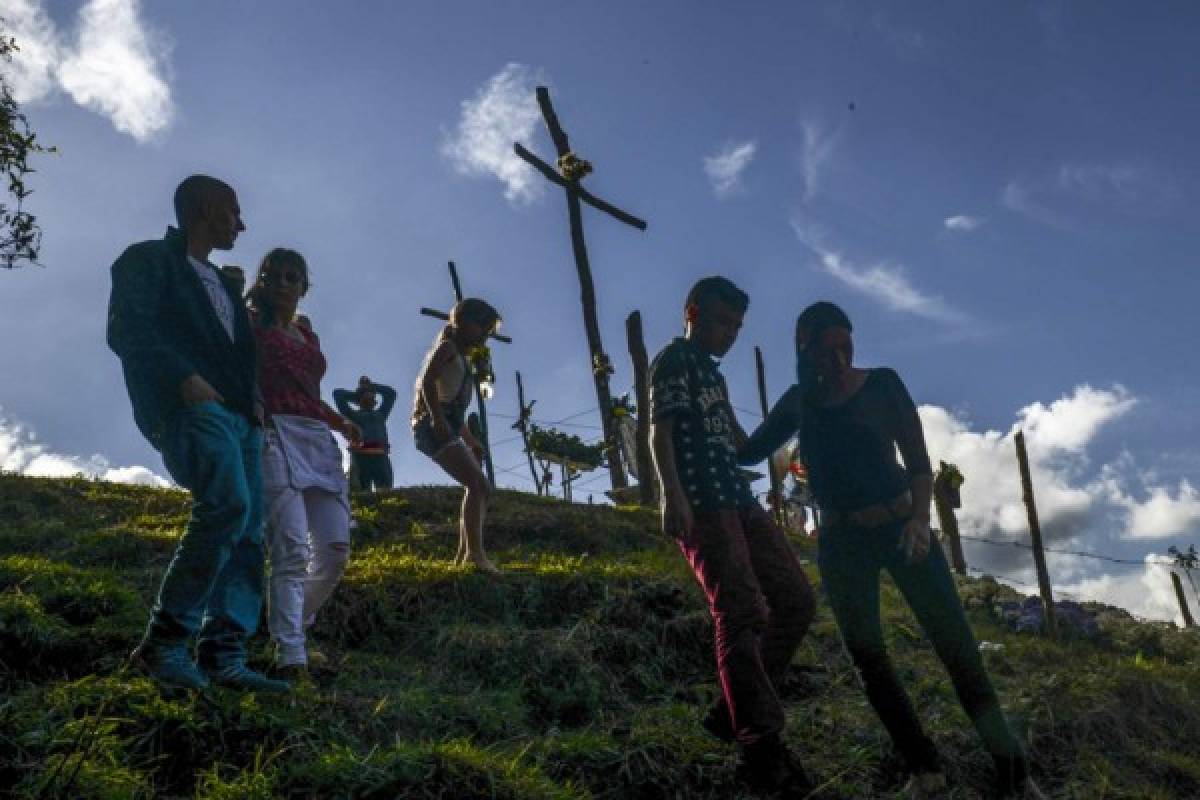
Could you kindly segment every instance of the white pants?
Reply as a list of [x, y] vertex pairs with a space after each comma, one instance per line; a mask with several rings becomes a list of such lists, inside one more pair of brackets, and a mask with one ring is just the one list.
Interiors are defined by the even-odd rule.
[[268, 431], [263, 458], [264, 502], [266, 514], [266, 540], [271, 567], [268, 624], [271, 636], [277, 646], [277, 664], [282, 665], [302, 665], [307, 663], [305, 630], [313, 624], [318, 611], [331, 595], [344, 571], [349, 552], [349, 505], [346, 490], [337, 493], [321, 488], [296, 489], [290, 483], [288, 466], [274, 431]]

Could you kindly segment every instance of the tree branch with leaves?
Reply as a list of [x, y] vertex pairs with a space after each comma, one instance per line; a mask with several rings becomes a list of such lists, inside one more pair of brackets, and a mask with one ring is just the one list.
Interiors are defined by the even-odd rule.
[[[26, 183], [26, 177], [35, 171], [29, 166], [29, 158], [36, 154], [56, 152], [55, 148], [40, 145], [16, 99], [6, 74], [0, 71], [0, 167], [8, 183], [8, 196], [0, 200], [0, 267], [11, 269], [25, 262], [37, 265], [41, 245], [42, 233], [35, 216], [25, 209], [25, 201], [32, 192]], [[4, 20], [0, 19], [0, 65], [11, 63], [14, 54], [19, 49], [16, 40], [6, 33]]]

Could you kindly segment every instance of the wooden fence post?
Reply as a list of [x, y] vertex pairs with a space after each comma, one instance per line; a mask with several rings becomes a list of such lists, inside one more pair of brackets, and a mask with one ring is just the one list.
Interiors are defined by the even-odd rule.
[[1023, 500], [1026, 507], [1032, 542], [1035, 564], [1041, 597], [1044, 609], [1045, 629], [1052, 638], [1057, 638], [1057, 628], [1051, 582], [1048, 573], [1038, 517], [1035, 502], [1023, 431], [1018, 431], [1014, 438], [1020, 472]]
[[1190, 628], [1196, 626], [1187, 603], [1180, 579], [1177, 573], [1171, 571], [1171, 577], [1177, 599], [1184, 621], [1184, 627]]
[[[772, 453], [768, 458], [768, 471], [772, 494], [775, 499], [775, 515], [777, 523], [782, 527], [786, 527], [787, 522], [786, 509], [782, 489], [782, 480], [776, 468]], [[763, 419], [765, 420], [769, 412], [769, 406], [767, 396], [764, 361], [760, 347], [754, 346], [758, 390]]]
[[651, 456], [650, 431], [649, 370], [647, 353], [644, 341], [640, 311], [634, 311], [627, 317], [626, 326], [628, 345], [634, 372], [637, 413], [636, 422], [636, 458], [638, 474], [640, 503], [648, 508], [656, 504], [657, 483]]
[[958, 504], [958, 488], [954, 484], [956, 475], [959, 483], [961, 483], [961, 473], [958, 473], [957, 468], [942, 462], [934, 480], [933, 500], [943, 539], [949, 542], [951, 561], [954, 571], [961, 575], [967, 575], [967, 568], [955, 509]]

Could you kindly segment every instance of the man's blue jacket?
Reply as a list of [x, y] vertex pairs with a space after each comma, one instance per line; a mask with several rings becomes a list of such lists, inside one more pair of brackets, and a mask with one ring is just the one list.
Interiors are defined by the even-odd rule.
[[137, 427], [156, 448], [161, 450], [167, 423], [182, 407], [180, 383], [192, 374], [199, 374], [224, 398], [224, 406], [253, 420], [257, 390], [255, 341], [246, 309], [234, 286], [222, 274], [221, 278], [235, 310], [234, 341], [230, 341], [195, 270], [188, 260], [184, 232], [170, 227], [163, 239], [131, 244], [113, 265], [107, 328], [107, 344], [119, 356]]

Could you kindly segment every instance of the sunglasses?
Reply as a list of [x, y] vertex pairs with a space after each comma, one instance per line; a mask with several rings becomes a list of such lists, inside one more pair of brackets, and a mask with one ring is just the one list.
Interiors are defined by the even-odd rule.
[[283, 285], [284, 284], [303, 284], [306, 280], [303, 274], [297, 271], [290, 271], [267, 272], [261, 276], [261, 281], [265, 284]]

